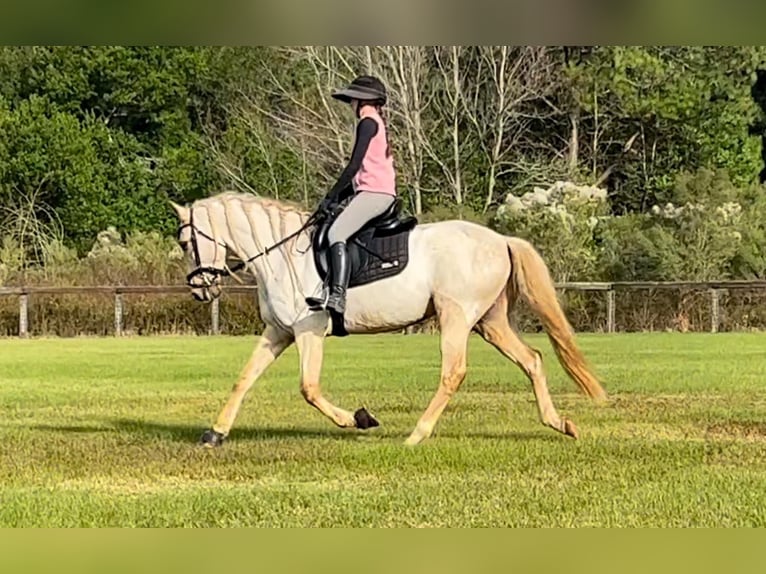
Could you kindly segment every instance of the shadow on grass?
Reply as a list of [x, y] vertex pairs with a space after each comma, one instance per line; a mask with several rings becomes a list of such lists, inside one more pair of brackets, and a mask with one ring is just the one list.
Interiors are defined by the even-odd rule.
[[[31, 425], [29, 429], [38, 430], [79, 434], [98, 433], [119, 433], [138, 434], [150, 438], [160, 438], [186, 443], [197, 443], [206, 429], [201, 426], [189, 424], [165, 423], [148, 420], [120, 418], [122, 419], [105, 419], [98, 425], [89, 426], [85, 425], [65, 425], [43, 424]], [[330, 428], [326, 429], [295, 428], [283, 427], [270, 427], [235, 427], [231, 432], [228, 440], [264, 440], [310, 438], [326, 438], [350, 440], [355, 440], [362, 436], [364, 432], [351, 429]]]
[[[189, 424], [165, 423], [148, 420], [119, 418], [121, 419], [105, 419], [99, 424], [89, 425], [75, 424], [71, 425], [41, 424], [30, 425], [28, 429], [35, 430], [80, 434], [123, 433], [184, 443], [198, 443], [205, 427]], [[268, 427], [245, 427], [233, 428], [226, 442], [254, 441], [292, 439], [319, 439], [362, 440], [367, 437], [400, 441], [404, 441], [408, 433], [378, 429], [367, 431], [329, 427], [325, 429], [312, 428]], [[446, 429], [436, 433], [427, 443], [438, 443], [440, 439], [459, 440], [463, 439], [558, 442], [572, 440], [546, 429], [523, 431], [451, 431]]]

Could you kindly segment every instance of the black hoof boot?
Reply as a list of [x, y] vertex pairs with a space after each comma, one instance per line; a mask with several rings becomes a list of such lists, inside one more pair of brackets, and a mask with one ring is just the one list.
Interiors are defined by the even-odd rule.
[[356, 424], [356, 428], [364, 430], [369, 428], [378, 427], [379, 423], [363, 406], [354, 413], [354, 417]]
[[212, 448], [221, 446], [224, 442], [225, 438], [223, 434], [212, 429], [207, 429], [203, 434], [200, 440], [200, 442], [203, 446]]

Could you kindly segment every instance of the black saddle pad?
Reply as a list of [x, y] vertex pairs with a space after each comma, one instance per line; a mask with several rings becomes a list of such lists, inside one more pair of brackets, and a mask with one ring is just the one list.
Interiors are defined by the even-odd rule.
[[[417, 222], [413, 217], [399, 222], [395, 227], [385, 230], [377, 228], [366, 229], [351, 237], [347, 245], [351, 268], [348, 287], [351, 288], [395, 276], [405, 269], [409, 261], [409, 237]], [[328, 273], [328, 262], [327, 246], [317, 242], [326, 236], [326, 229], [319, 229], [315, 237], [314, 260], [321, 279], [326, 281]]]
[[350, 247], [353, 251], [351, 255], [352, 267], [349, 282], [349, 288], [374, 282], [397, 275], [407, 266], [409, 258], [409, 237], [411, 229], [406, 229], [389, 235], [377, 235], [373, 233], [368, 234], [372, 237], [360, 237], [352, 241]]
[[[351, 266], [348, 288], [351, 288], [381, 280], [401, 273], [407, 265], [409, 258], [409, 235], [418, 223], [415, 217], [401, 217], [401, 198], [396, 198], [391, 207], [379, 217], [369, 222], [346, 242]], [[330, 210], [333, 214], [320, 223], [316, 229], [312, 243], [316, 268], [322, 280], [326, 282], [328, 273], [328, 253], [329, 243], [327, 239], [328, 231], [336, 217], [342, 212], [345, 204], [341, 203]], [[345, 203], [352, 201], [350, 196]]]

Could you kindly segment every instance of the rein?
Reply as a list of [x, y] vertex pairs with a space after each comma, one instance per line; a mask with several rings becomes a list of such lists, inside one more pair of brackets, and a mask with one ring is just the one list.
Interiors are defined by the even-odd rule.
[[243, 269], [252, 262], [278, 248], [305, 231], [320, 219], [320, 211], [315, 211], [299, 229], [253, 256], [232, 266], [223, 269], [211, 266], [201, 266], [197, 239], [198, 235], [214, 243], [218, 246], [225, 248], [227, 246], [196, 227], [193, 220], [193, 208], [189, 209], [190, 216], [189, 222], [179, 226], [177, 233], [179, 237], [182, 230], [188, 227], [191, 231], [191, 244], [196, 268], [186, 275], [186, 284], [191, 287], [201, 287], [191, 283], [192, 278], [205, 273], [218, 277], [230, 276]]

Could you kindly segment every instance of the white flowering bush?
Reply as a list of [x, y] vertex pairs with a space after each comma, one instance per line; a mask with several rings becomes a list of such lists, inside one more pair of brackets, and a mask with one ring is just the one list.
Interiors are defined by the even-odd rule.
[[647, 206], [646, 212], [615, 216], [610, 214], [605, 190], [560, 181], [547, 188], [536, 188], [520, 196], [509, 195], [496, 213], [495, 226], [502, 233], [524, 237], [533, 242], [541, 252], [559, 281], [584, 280], [628, 281], [635, 280], [720, 280], [730, 278], [762, 277], [766, 275], [766, 191], [760, 187], [744, 190], [735, 188], [725, 176], [702, 170], [696, 174], [680, 178], [670, 202], [660, 205]]
[[550, 267], [553, 277], [558, 281], [590, 280], [597, 271], [597, 249], [594, 239], [594, 231], [601, 221], [609, 215], [606, 190], [559, 181], [547, 188], [538, 187], [520, 196], [509, 194], [496, 213], [494, 227], [504, 234], [522, 237], [531, 241], [541, 253]]
[[674, 273], [677, 280], [694, 280], [701, 281], [731, 278], [731, 263], [740, 249], [742, 238], [742, 223], [743, 207], [738, 201], [727, 201], [716, 205], [715, 198], [702, 198], [701, 200], [677, 206], [669, 203], [664, 206], [653, 206], [651, 212], [652, 223], [668, 232], [672, 237], [676, 254], [674, 258]]
[[128, 250], [124, 244], [121, 235], [114, 227], [111, 226], [104, 230], [98, 233], [96, 240], [91, 249], [87, 254], [88, 259], [95, 262], [108, 261], [115, 267], [122, 266], [133, 268], [137, 261], [135, 255]]
[[570, 208], [597, 208], [606, 204], [607, 194], [603, 189], [587, 186], [579, 186], [570, 182], [558, 181], [548, 188], [536, 187], [520, 196], [509, 194], [506, 198], [504, 204], [500, 206], [497, 213], [498, 217], [506, 217], [532, 209], [541, 208], [554, 213], [566, 211]]

